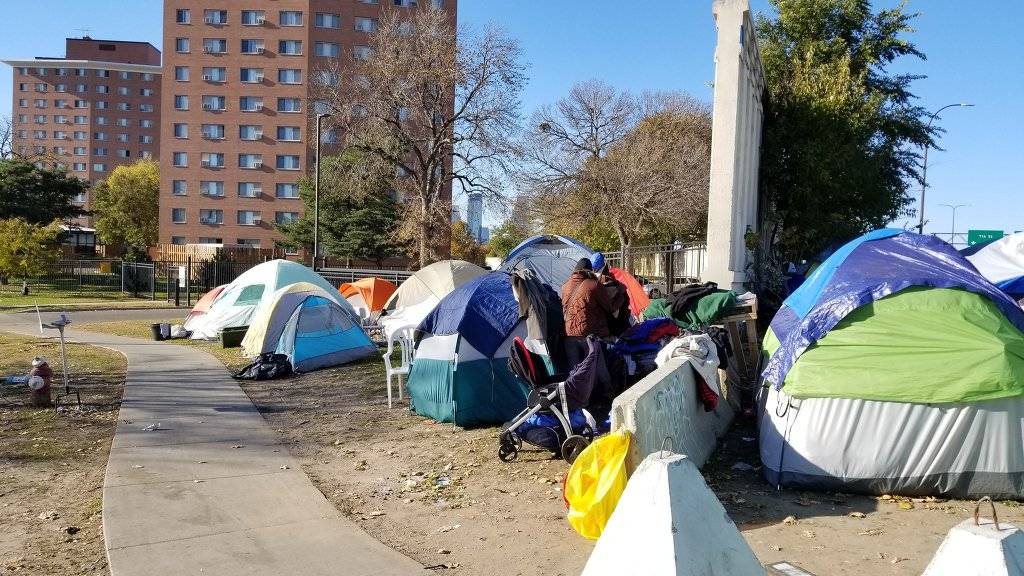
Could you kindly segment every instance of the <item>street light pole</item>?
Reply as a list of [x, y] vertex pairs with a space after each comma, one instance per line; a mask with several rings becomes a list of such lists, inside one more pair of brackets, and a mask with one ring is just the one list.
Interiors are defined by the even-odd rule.
[[319, 196], [320, 174], [321, 148], [321, 132], [322, 120], [331, 114], [321, 113], [316, 115], [316, 133], [314, 177], [314, 237], [312, 266], [315, 271], [317, 268], [317, 258], [319, 254]]
[[945, 204], [940, 204], [940, 206], [948, 207], [952, 209], [952, 223], [950, 240], [949, 244], [953, 245], [955, 240], [956, 220], [956, 213], [958, 208], [963, 207], [967, 207], [971, 205], [967, 204], [959, 204], [955, 205]]
[[[925, 222], [925, 201], [927, 181], [927, 170], [928, 154], [929, 146], [927, 141], [924, 146], [923, 164], [922, 171], [922, 182], [921, 195], [919, 209], [919, 216], [918, 233], [922, 235]], [[927, 126], [929, 132], [933, 122], [939, 113], [948, 108], [955, 107], [972, 107], [975, 105], [968, 103], [954, 103], [942, 107], [931, 114]]]

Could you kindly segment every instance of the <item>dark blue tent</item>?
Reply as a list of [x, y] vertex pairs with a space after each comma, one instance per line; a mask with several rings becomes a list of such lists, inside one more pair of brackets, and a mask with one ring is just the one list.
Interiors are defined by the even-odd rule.
[[521, 269], [530, 269], [543, 282], [558, 292], [570, 276], [577, 261], [582, 258], [594, 258], [597, 253], [579, 241], [567, 237], [554, 235], [539, 235], [525, 240], [509, 252], [501, 266], [501, 270], [509, 272]]

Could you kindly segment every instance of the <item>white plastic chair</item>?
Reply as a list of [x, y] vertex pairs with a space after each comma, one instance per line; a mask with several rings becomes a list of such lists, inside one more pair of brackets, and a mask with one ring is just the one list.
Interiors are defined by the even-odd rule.
[[[402, 375], [409, 375], [413, 360], [415, 326], [410, 325], [397, 328], [388, 339], [388, 346], [383, 358], [385, 363], [386, 371], [388, 402], [389, 410], [392, 406], [392, 377], [397, 378], [398, 398], [402, 400]], [[401, 364], [397, 366], [392, 366], [391, 358], [396, 343], [400, 346], [401, 354]]]

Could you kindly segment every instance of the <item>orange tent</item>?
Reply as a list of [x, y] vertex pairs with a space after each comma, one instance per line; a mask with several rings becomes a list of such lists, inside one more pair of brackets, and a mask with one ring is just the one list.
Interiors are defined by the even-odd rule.
[[639, 281], [633, 275], [626, 271], [618, 268], [610, 268], [611, 275], [626, 287], [630, 303], [630, 311], [635, 316], [641, 315], [644, 309], [650, 304], [650, 300]]
[[384, 279], [374, 277], [372, 278], [364, 278], [351, 283], [341, 284], [339, 291], [353, 307], [361, 307], [366, 309], [370, 312], [377, 312], [383, 309], [385, 303], [397, 288], [394, 284]]
[[225, 284], [216, 287], [205, 293], [196, 303], [186, 318], [183, 324], [186, 330], [189, 330], [190, 321], [202, 316], [208, 312], [211, 305], [227, 285]]

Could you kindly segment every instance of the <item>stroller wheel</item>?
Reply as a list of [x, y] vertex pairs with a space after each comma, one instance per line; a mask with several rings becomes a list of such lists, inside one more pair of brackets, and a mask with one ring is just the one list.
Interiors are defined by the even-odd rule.
[[518, 450], [513, 446], [505, 444], [501, 444], [499, 447], [498, 452], [499, 459], [505, 462], [511, 462], [516, 459], [518, 454]]
[[561, 447], [561, 453], [564, 460], [569, 463], [572, 464], [582, 451], [589, 445], [589, 441], [585, 437], [578, 435], [571, 435], [563, 443]]
[[583, 429], [580, 434], [580, 435], [586, 439], [588, 443], [593, 441], [594, 435], [594, 431], [588, 423]]

